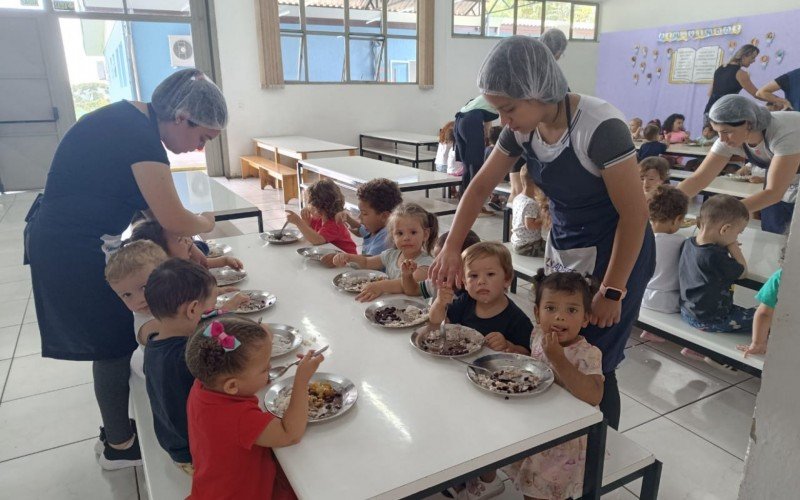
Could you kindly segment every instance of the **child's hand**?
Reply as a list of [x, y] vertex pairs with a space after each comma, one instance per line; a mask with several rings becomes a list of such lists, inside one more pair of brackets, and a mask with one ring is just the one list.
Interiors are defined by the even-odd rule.
[[762, 184], [764, 182], [765, 178], [760, 176], [751, 176], [749, 180], [750, 183], [758, 184]]
[[544, 354], [546, 355], [547, 359], [551, 361], [562, 358], [564, 355], [563, 347], [559, 343], [557, 334], [552, 331], [548, 332], [543, 332], [542, 346]]
[[338, 253], [334, 254], [329, 254], [323, 255], [320, 259], [320, 261], [324, 266], [329, 267], [335, 267], [334, 260], [336, 255], [338, 255], [341, 253]]
[[503, 352], [507, 352], [511, 344], [510, 344], [500, 332], [492, 332], [485, 336], [485, 345], [491, 349], [496, 351]]
[[752, 343], [748, 345], [737, 345], [737, 349], [743, 352], [743, 356], [746, 358], [749, 355], [766, 354], [766, 344], [760, 344]]
[[317, 370], [319, 366], [324, 360], [324, 355], [315, 355], [315, 351], [308, 351], [303, 357], [296, 369], [295, 378], [296, 383], [300, 383], [305, 386], [307, 385], [311, 377]]
[[295, 212], [294, 212], [290, 210], [286, 210], [287, 220], [290, 224], [292, 224], [296, 226], [301, 222], [303, 221], [303, 218]]
[[189, 259], [194, 262], [202, 266], [203, 267], [208, 268], [208, 261], [207, 256], [195, 245], [193, 243], [189, 250]]
[[223, 287], [217, 287], [216, 292], [217, 296], [228, 293], [235, 292], [239, 291], [239, 288], [234, 286], [225, 286]]
[[441, 285], [437, 290], [437, 296], [434, 302], [439, 301], [444, 304], [449, 304], [453, 302], [454, 298], [454, 291], [452, 287], [445, 285]]
[[242, 293], [237, 293], [232, 297], [224, 302], [221, 308], [227, 311], [232, 311], [237, 310], [241, 306], [245, 304], [250, 301], [250, 297]]
[[402, 276], [407, 278], [412, 276], [418, 267], [416, 262], [412, 259], [405, 259], [401, 265], [401, 272]]
[[383, 294], [384, 292], [382, 284], [384, 282], [379, 281], [366, 284], [363, 289], [362, 292], [357, 295], [355, 299], [360, 302], [366, 302], [374, 300]]
[[310, 208], [309, 207], [305, 207], [301, 209], [301, 216], [303, 221], [310, 224], [310, 223], [312, 219], [312, 213]]
[[233, 257], [225, 257], [223, 262], [227, 266], [232, 268], [236, 270], [240, 270], [243, 269], [243, 264], [240, 260]]
[[336, 214], [335, 219], [335, 223], [345, 224], [349, 226], [353, 226], [355, 221], [350, 215], [347, 210], [342, 210]]
[[[332, 260], [331, 262], [333, 266], [338, 267], [343, 267], [347, 265], [350, 261], [350, 254], [344, 253], [337, 253], [332, 255]], [[327, 255], [324, 257], [328, 257]]]

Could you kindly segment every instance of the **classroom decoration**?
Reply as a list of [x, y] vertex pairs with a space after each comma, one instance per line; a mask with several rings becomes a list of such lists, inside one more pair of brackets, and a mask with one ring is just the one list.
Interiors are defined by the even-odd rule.
[[765, 37], [767, 46], [771, 46], [771, 45], [773, 42], [775, 37], [775, 33], [771, 31], [767, 33]]
[[750, 42], [753, 45], [757, 47], [759, 47], [758, 46], [760, 42], [758, 38], [752, 38]]
[[652, 73], [648, 73], [646, 74], [647, 84], [649, 85], [651, 84], [652, 78]]
[[742, 25], [738, 23], [728, 25], [686, 30], [671, 31], [658, 33], [657, 37], [659, 43], [683, 42], [691, 40], [699, 40], [711, 37], [718, 36], [739, 35], [742, 30]]
[[642, 61], [640, 64], [640, 70], [643, 74], [644, 73], [646, 66], [646, 62]]
[[696, 50], [690, 47], [682, 47], [676, 51], [670, 66], [669, 83], [712, 83], [714, 72], [723, 62], [723, 52], [721, 48], [715, 45], [711, 45], [700, 48]]
[[635, 67], [637, 60], [636, 56], [632, 56], [630, 59], [632, 64], [632, 67]]
[[642, 56], [645, 57], [647, 56], [648, 52], [648, 48], [647, 46], [643, 46], [641, 49]]
[[673, 49], [670, 47], [671, 48], [667, 48], [667, 56], [670, 57], [671, 57], [673, 53]]
[[638, 85], [639, 79], [639, 75], [638, 73], [634, 73], [633, 76], [633, 78], [635, 85]]
[[657, 60], [659, 53], [659, 51], [656, 47], [654, 50], [653, 48], [652, 54], [654, 62]]
[[636, 55], [637, 55], [640, 49], [640, 48], [639, 44], [635, 44], [633, 48], [634, 57]]
[[785, 55], [785, 51], [783, 49], [779, 49], [776, 53], [776, 60], [778, 64], [782, 64], [781, 63]]
[[728, 51], [732, 54], [735, 50], [737, 46], [737, 42], [735, 40], [731, 40], [728, 44]]
[[657, 67], [656, 70], [656, 74], [658, 79], [660, 79], [662, 74], [662, 69], [661, 67]]
[[760, 60], [762, 64], [762, 69], [766, 69], [770, 59], [768, 55], [762, 55], [760, 58]]

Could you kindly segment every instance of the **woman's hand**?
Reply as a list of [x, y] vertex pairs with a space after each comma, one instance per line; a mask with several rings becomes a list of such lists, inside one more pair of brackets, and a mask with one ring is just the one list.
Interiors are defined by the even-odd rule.
[[609, 327], [620, 322], [622, 301], [614, 301], [606, 298], [597, 291], [592, 301], [592, 307], [590, 315], [590, 323], [596, 325], [601, 328]]
[[460, 288], [463, 282], [463, 264], [460, 251], [449, 249], [445, 243], [445, 246], [436, 257], [432, 266], [430, 267], [428, 275], [437, 287], [446, 286]]

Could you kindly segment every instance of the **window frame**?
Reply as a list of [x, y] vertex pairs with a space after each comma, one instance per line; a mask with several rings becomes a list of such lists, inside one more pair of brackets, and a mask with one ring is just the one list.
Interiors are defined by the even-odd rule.
[[[600, 8], [600, 3], [588, 1], [556, 0], [560, 3], [570, 3], [569, 31], [565, 32], [570, 42], [598, 42], [598, 27]], [[583, 6], [591, 6], [595, 7], [594, 25], [594, 36], [592, 39], [582, 38], [573, 38], [573, 28], [575, 8], [576, 5]], [[451, 10], [451, 32], [450, 34], [452, 38], [472, 39], [493, 39], [500, 40], [507, 37], [495, 36], [486, 35], [486, 13], [487, 3], [494, 0], [477, 0], [480, 4], [480, 34], [464, 34], [455, 32], [455, 13], [453, 0], [450, 0]], [[514, 0], [514, 18], [513, 34], [517, 33], [517, 24], [519, 0]], [[542, 6], [541, 26], [544, 33], [546, 9], [547, 0], [541, 0]]]

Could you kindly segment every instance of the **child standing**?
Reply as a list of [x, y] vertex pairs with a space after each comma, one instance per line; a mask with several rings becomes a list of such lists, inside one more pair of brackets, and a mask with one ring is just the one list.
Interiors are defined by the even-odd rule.
[[190, 371], [197, 379], [192, 387], [187, 405], [190, 445], [195, 470], [189, 499], [195, 500], [227, 498], [256, 498], [286, 500], [297, 498], [274, 457], [271, 448], [290, 446], [299, 442], [305, 432], [308, 419], [308, 398], [304, 397], [310, 379], [324, 358], [310, 351], [303, 357], [296, 370], [292, 391], [297, 397], [292, 397], [282, 419], [260, 409], [256, 393], [268, 384], [272, 345], [271, 336], [258, 324], [242, 317], [223, 317], [196, 332], [189, 341], [186, 351], [186, 362]]
[[[541, 268], [534, 278], [534, 312], [538, 325], [531, 339], [531, 357], [548, 363], [553, 370], [556, 381], [576, 397], [593, 406], [597, 406], [602, 398], [604, 390], [604, 377], [602, 371], [602, 355], [599, 349], [589, 344], [580, 334], [582, 329], [588, 325], [592, 299], [597, 290], [596, 284], [588, 277], [584, 277], [577, 273], [553, 273], [547, 276]], [[560, 500], [582, 496], [584, 467], [587, 442], [586, 437], [582, 436], [505, 467], [505, 471], [520, 491], [528, 498]]]
[[750, 345], [738, 345], [736, 348], [743, 352], [745, 357], [751, 354], [766, 354], [767, 343], [776, 305], [782, 274], [782, 269], [778, 269], [764, 284], [757, 293], [755, 297], [760, 303], [754, 315], [753, 323], [752, 340]]
[[298, 228], [306, 239], [313, 245], [332, 244], [349, 254], [357, 254], [357, 248], [351, 237], [345, 224], [336, 220], [336, 215], [344, 209], [344, 197], [337, 185], [331, 179], [321, 179], [309, 187], [306, 193], [308, 206], [303, 208], [300, 215], [292, 211], [287, 210], [287, 220]]
[[380, 254], [390, 246], [390, 241], [386, 227], [389, 218], [393, 210], [402, 203], [402, 195], [397, 184], [393, 181], [381, 178], [372, 180], [360, 186], [357, 191], [358, 203], [360, 215], [358, 220], [354, 219], [345, 209], [341, 212], [340, 219], [344, 220], [352, 234], [363, 238], [362, 255], [372, 256]]
[[668, 182], [670, 173], [669, 162], [661, 156], [648, 157], [640, 161], [639, 165], [640, 175], [642, 182], [644, 192], [646, 196], [651, 194], [657, 187], [663, 185]]
[[665, 153], [668, 145], [660, 141], [660, 130], [658, 126], [654, 124], [648, 124], [644, 130], [643, 135], [645, 142], [639, 147], [638, 154], [638, 160], [641, 161], [646, 158], [660, 155]]
[[451, 152], [454, 152], [454, 144], [455, 140], [453, 131], [454, 125], [454, 121], [449, 121], [439, 130], [437, 151], [434, 162], [435, 170], [442, 173], [447, 173], [448, 161]]
[[392, 213], [387, 226], [394, 242], [394, 248], [386, 250], [377, 256], [365, 256], [346, 254], [338, 254], [333, 257], [333, 265], [341, 267], [353, 262], [363, 269], [384, 270], [390, 279], [367, 284], [361, 293], [356, 296], [356, 300], [363, 302], [373, 300], [385, 293], [403, 293], [404, 287], [401, 280], [403, 263], [408, 260], [414, 261], [417, 267], [409, 278], [414, 284], [427, 278], [427, 271], [433, 260], [430, 254], [438, 235], [438, 218], [415, 203], [406, 203], [398, 206]]
[[688, 142], [690, 137], [688, 133], [684, 128], [685, 116], [679, 113], [675, 113], [668, 116], [664, 123], [664, 128], [663, 130], [665, 139], [668, 144], [683, 143]]
[[685, 242], [682, 248], [679, 266], [680, 302], [682, 318], [693, 327], [709, 332], [725, 332], [748, 331], [752, 328], [754, 308], [747, 309], [733, 304], [733, 286], [735, 281], [746, 274], [747, 264], [739, 246], [738, 237], [744, 230], [749, 220], [749, 213], [745, 205], [735, 197], [720, 194], [710, 198], [702, 205], [697, 222], [698, 234]]
[[514, 252], [521, 255], [537, 257], [544, 256], [546, 242], [543, 238], [542, 233], [543, 222], [537, 197], [538, 189], [528, 174], [527, 166], [523, 166], [520, 172], [520, 177], [523, 189], [521, 193], [515, 197], [512, 203], [512, 225], [510, 241]]

